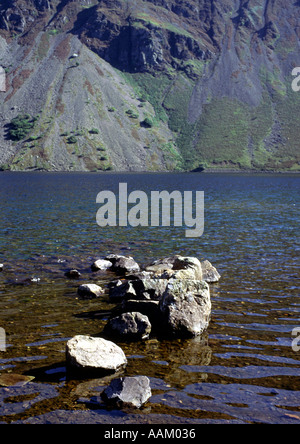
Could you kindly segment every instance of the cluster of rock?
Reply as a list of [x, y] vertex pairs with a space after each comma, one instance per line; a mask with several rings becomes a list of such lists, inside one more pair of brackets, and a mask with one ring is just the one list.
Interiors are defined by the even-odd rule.
[[[93, 263], [91, 267], [93, 271], [106, 270], [112, 271], [122, 277], [111, 281], [108, 285], [110, 301], [118, 304], [113, 312], [114, 316], [109, 320], [104, 330], [105, 335], [118, 336], [126, 340], [147, 339], [152, 331], [158, 335], [195, 336], [200, 334], [208, 327], [211, 310], [210, 292], [209, 284], [217, 281], [221, 278], [218, 272], [209, 261], [200, 262], [197, 258], [177, 255], [157, 260], [142, 270], [137, 262], [131, 257], [112, 254], [103, 259], [99, 259]], [[78, 295], [83, 298], [98, 298], [106, 292], [102, 287], [93, 283], [80, 285], [78, 289]], [[69, 276], [78, 277], [77, 270], [70, 270]]]
[[[102, 332], [105, 337], [116, 338], [123, 340], [145, 340], [153, 333], [160, 337], [168, 335], [179, 337], [191, 337], [198, 336], [208, 327], [211, 313], [211, 305], [209, 283], [216, 282], [220, 279], [220, 275], [214, 267], [207, 261], [201, 263], [197, 258], [192, 257], [174, 256], [158, 260], [154, 262], [142, 270], [132, 257], [110, 255], [105, 258], [97, 260], [92, 266], [92, 271], [103, 270], [115, 271], [121, 277], [110, 282], [108, 286], [109, 300], [118, 303]], [[123, 350], [113, 342], [104, 338], [78, 335], [68, 341], [66, 349], [67, 365], [74, 371], [117, 372], [126, 366], [127, 360]], [[147, 401], [151, 395], [148, 377], [141, 377], [115, 379], [102, 395], [102, 399], [117, 406], [130, 405], [138, 408]], [[106, 292], [103, 288], [95, 284], [85, 284], [78, 287], [78, 296], [85, 298], [99, 297]], [[132, 393], [135, 393], [134, 403]]]
[[[220, 279], [219, 273], [208, 261], [200, 262], [196, 257], [185, 257], [177, 255], [157, 260], [142, 270], [132, 257], [128, 257], [116, 255], [110, 255], [103, 259], [96, 260], [92, 266], [93, 271], [107, 269], [124, 276], [109, 283], [109, 295], [110, 301], [119, 303], [114, 311], [114, 315], [107, 324], [104, 330], [105, 334], [112, 336], [119, 336], [125, 339], [147, 339], [152, 331], [159, 335], [194, 336], [201, 334], [208, 326], [211, 310], [209, 283], [216, 282]], [[103, 289], [92, 284], [79, 286], [78, 293], [87, 297], [97, 297], [103, 294]]]

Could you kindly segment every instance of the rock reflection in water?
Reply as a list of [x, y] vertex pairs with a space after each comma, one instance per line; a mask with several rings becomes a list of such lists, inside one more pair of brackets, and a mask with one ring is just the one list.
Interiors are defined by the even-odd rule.
[[[146, 364], [147, 368], [147, 376], [163, 378], [165, 382], [173, 387], [182, 388], [189, 384], [191, 380], [195, 381], [205, 381], [208, 376], [204, 373], [192, 375], [181, 369], [181, 365], [188, 365], [207, 366], [211, 363], [212, 351], [208, 343], [208, 335], [206, 333], [199, 337], [184, 340], [180, 339], [171, 341], [159, 341], [155, 339], [147, 341], [143, 344], [131, 344], [130, 349], [133, 355], [143, 354], [143, 359], [137, 359], [133, 358], [129, 360], [126, 372], [132, 374], [143, 374]], [[162, 365], [154, 361], [163, 361], [165, 365]], [[126, 344], [121, 347], [126, 350]]]

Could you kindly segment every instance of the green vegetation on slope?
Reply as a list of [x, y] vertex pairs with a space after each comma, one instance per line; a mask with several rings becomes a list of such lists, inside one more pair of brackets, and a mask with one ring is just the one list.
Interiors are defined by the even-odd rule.
[[18, 141], [22, 140], [31, 132], [34, 127], [37, 117], [32, 118], [29, 114], [21, 114], [11, 120], [9, 127], [9, 135], [12, 140]]

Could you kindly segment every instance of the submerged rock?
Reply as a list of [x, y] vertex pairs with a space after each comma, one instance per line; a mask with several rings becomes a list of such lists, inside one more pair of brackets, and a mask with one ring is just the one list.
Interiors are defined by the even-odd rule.
[[109, 320], [105, 327], [104, 332], [107, 334], [114, 336], [121, 336], [125, 339], [137, 340], [142, 339], [147, 339], [151, 332], [151, 324], [147, 316], [142, 314], [138, 312], [127, 312], [120, 315]]
[[95, 284], [84, 284], [80, 286], [79, 285], [77, 292], [80, 297], [84, 299], [89, 299], [96, 298], [104, 294], [104, 290], [99, 286]]
[[173, 335], [180, 336], [195, 336], [199, 335], [208, 327], [211, 311], [210, 293], [208, 284], [204, 281], [192, 280], [181, 280], [171, 279], [168, 284], [165, 292], [160, 302], [160, 309], [165, 317], [168, 329]]
[[81, 274], [78, 270], [74, 269], [72, 269], [68, 271], [65, 274], [65, 276], [71, 279], [80, 279], [78, 278], [82, 275]]
[[17, 386], [22, 386], [35, 379], [33, 376], [29, 376], [11, 373], [6, 373], [8, 374], [1, 374], [0, 377], [0, 386], [4, 387]]
[[86, 371], [97, 370], [103, 372], [113, 372], [118, 370], [127, 365], [127, 359], [122, 349], [114, 343], [101, 338], [96, 338], [84, 335], [77, 335], [68, 341], [66, 347], [66, 358], [69, 368], [79, 371]]
[[108, 404], [118, 408], [129, 407], [140, 408], [149, 400], [152, 395], [149, 378], [145, 376], [137, 376], [133, 377], [127, 377], [114, 379], [110, 384], [101, 394], [101, 398]]

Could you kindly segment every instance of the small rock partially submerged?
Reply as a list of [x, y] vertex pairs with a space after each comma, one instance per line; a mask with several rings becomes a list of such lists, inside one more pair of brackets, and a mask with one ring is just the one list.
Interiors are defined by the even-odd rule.
[[105, 260], [111, 261], [112, 265], [111, 270], [115, 272], [120, 275], [121, 275], [128, 272], [131, 273], [140, 271], [140, 267], [136, 261], [130, 256], [124, 256], [120, 255], [111, 254], [107, 256], [106, 256]]
[[92, 271], [107, 270], [111, 268], [112, 266], [112, 262], [104, 259], [98, 259], [91, 265]]
[[95, 284], [84, 284], [79, 286], [77, 292], [80, 297], [84, 299], [90, 299], [99, 297], [104, 294], [104, 292], [103, 288]]
[[203, 274], [203, 280], [204, 280], [208, 283], [215, 283], [219, 281], [221, 277], [219, 273], [215, 267], [207, 260], [206, 260], [202, 262], [201, 263]]
[[132, 273], [140, 271], [140, 267], [138, 263], [130, 256], [126, 256], [114, 254], [110, 254], [103, 258], [96, 260], [91, 266], [92, 271], [107, 270], [112, 271], [121, 276], [127, 273]]
[[78, 270], [74, 269], [72, 269], [68, 271], [65, 274], [65, 276], [71, 279], [79, 279], [81, 275], [81, 274]]
[[96, 371], [103, 372], [115, 372], [127, 365], [127, 360], [123, 350], [113, 342], [100, 338], [96, 338], [85, 335], [77, 335], [68, 341], [66, 345], [66, 359], [69, 369], [84, 372]]
[[108, 404], [118, 408], [129, 407], [140, 408], [149, 400], [152, 395], [149, 378], [145, 376], [137, 376], [133, 377], [126, 377], [114, 379], [110, 384], [101, 394], [101, 398]]

